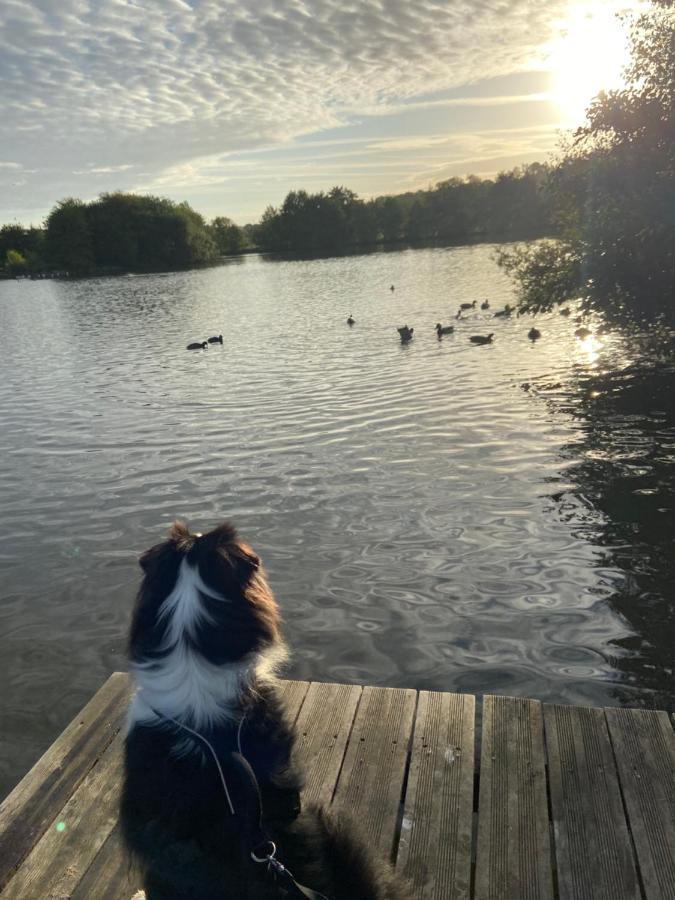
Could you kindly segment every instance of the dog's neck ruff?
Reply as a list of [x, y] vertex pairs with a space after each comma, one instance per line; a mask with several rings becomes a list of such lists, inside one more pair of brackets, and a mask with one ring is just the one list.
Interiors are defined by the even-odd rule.
[[187, 723], [197, 729], [208, 728], [225, 720], [240, 718], [243, 697], [255, 682], [268, 680], [286, 654], [283, 645], [252, 654], [236, 662], [219, 664], [212, 663], [200, 653], [194, 639], [199, 625], [212, 621], [201, 600], [201, 594], [224, 603], [231, 602], [205, 584], [196, 568], [183, 559], [174, 588], [162, 603], [158, 612], [158, 622], [166, 621], [166, 633], [159, 650], [163, 653], [159, 658], [135, 661], [130, 667], [138, 688], [131, 705], [129, 725], [158, 723], [161, 716]]

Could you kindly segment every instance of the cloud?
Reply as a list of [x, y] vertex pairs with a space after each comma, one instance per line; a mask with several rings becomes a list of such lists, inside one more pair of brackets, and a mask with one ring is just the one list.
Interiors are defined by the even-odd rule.
[[[66, 193], [85, 193], [140, 184], [137, 171], [150, 171], [147, 183], [166, 187], [218, 184], [222, 177], [199, 161], [287, 143], [299, 137], [338, 128], [366, 115], [391, 114], [432, 93], [537, 66], [555, 20], [564, 15], [570, 0], [385, 0], [360, 0], [350, 5], [341, 0], [189, 0], [4, 0], [0, 28], [0, 80], [3, 86], [0, 141], [6, 156], [41, 171], [15, 199], [17, 208], [40, 208]], [[429, 107], [469, 104], [472, 98], [419, 101]], [[501, 98], [481, 98], [472, 105], [506, 102]]]

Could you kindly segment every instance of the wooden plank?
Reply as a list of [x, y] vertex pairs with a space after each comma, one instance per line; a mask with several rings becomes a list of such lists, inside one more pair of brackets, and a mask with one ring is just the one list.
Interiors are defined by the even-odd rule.
[[0, 889], [43, 834], [56, 815], [113, 739], [123, 723], [131, 687], [129, 677], [123, 673], [114, 673], [78, 715], [72, 721], [0, 806]]
[[544, 705], [544, 716], [552, 813], [560, 900], [613, 900], [617, 898], [637, 900], [640, 896], [637, 874], [620, 792], [611, 744], [603, 710], [554, 705]]
[[485, 695], [483, 705], [483, 724], [479, 800], [475, 900], [552, 900], [553, 889], [546, 788], [541, 704], [535, 700]]
[[605, 711], [611, 737], [630, 828], [637, 853], [638, 863], [647, 900], [675, 900], [675, 737], [665, 712], [612, 708]]
[[426, 900], [468, 900], [470, 890], [474, 778], [474, 732], [475, 698], [471, 695], [423, 692], [419, 696], [397, 862], [397, 869], [402, 872], [411, 886], [413, 897]]
[[309, 689], [296, 724], [296, 741], [295, 758], [305, 775], [305, 784], [302, 794], [303, 802], [313, 802], [327, 805], [331, 803], [337, 780], [344, 758], [345, 750], [362, 690], [360, 686], [314, 682]]
[[110, 833], [82, 878], [69, 895], [69, 900], [130, 900], [136, 892], [143, 889], [143, 875], [133, 867], [127, 855], [118, 823]]
[[117, 823], [122, 763], [124, 734], [120, 732], [56, 817], [5, 888], [2, 900], [25, 900], [29, 898], [68, 898]]
[[416, 704], [416, 692], [412, 690], [368, 687], [363, 690], [332, 805], [338, 810], [347, 812], [366, 834], [369, 846], [384, 856], [393, 858], [395, 834], [400, 810], [402, 790]]
[[288, 716], [291, 722], [295, 723], [310, 685], [309, 681], [300, 681], [282, 680], [280, 683], [280, 693]]

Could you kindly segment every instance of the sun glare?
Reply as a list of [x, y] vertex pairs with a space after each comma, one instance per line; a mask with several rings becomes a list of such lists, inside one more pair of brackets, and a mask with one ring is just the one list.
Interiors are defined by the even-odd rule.
[[622, 71], [628, 60], [627, 32], [626, 27], [616, 15], [617, 7], [612, 4], [610, 10], [607, 3], [597, 2], [576, 5], [571, 7], [566, 18], [556, 23], [556, 36], [549, 46], [548, 60], [552, 76], [552, 95], [564, 118], [562, 124], [569, 127], [582, 124], [585, 111], [590, 101], [599, 91], [619, 88], [623, 85]]

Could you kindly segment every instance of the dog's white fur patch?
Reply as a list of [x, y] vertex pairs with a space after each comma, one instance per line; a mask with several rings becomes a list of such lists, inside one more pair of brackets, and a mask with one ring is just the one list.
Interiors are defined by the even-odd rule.
[[204, 583], [196, 567], [191, 567], [183, 558], [174, 588], [161, 605], [158, 614], [159, 621], [168, 619], [166, 636], [161, 649], [168, 652], [161, 659], [133, 662], [130, 668], [138, 687], [130, 708], [129, 725], [158, 723], [158, 715], [177, 719], [199, 729], [229, 718], [238, 718], [242, 694], [255, 677], [259, 680], [269, 680], [286, 656], [284, 644], [235, 662], [218, 665], [209, 662], [186, 640], [186, 636], [194, 636], [198, 623], [211, 621], [201, 601], [201, 593], [226, 603], [227, 599]]

